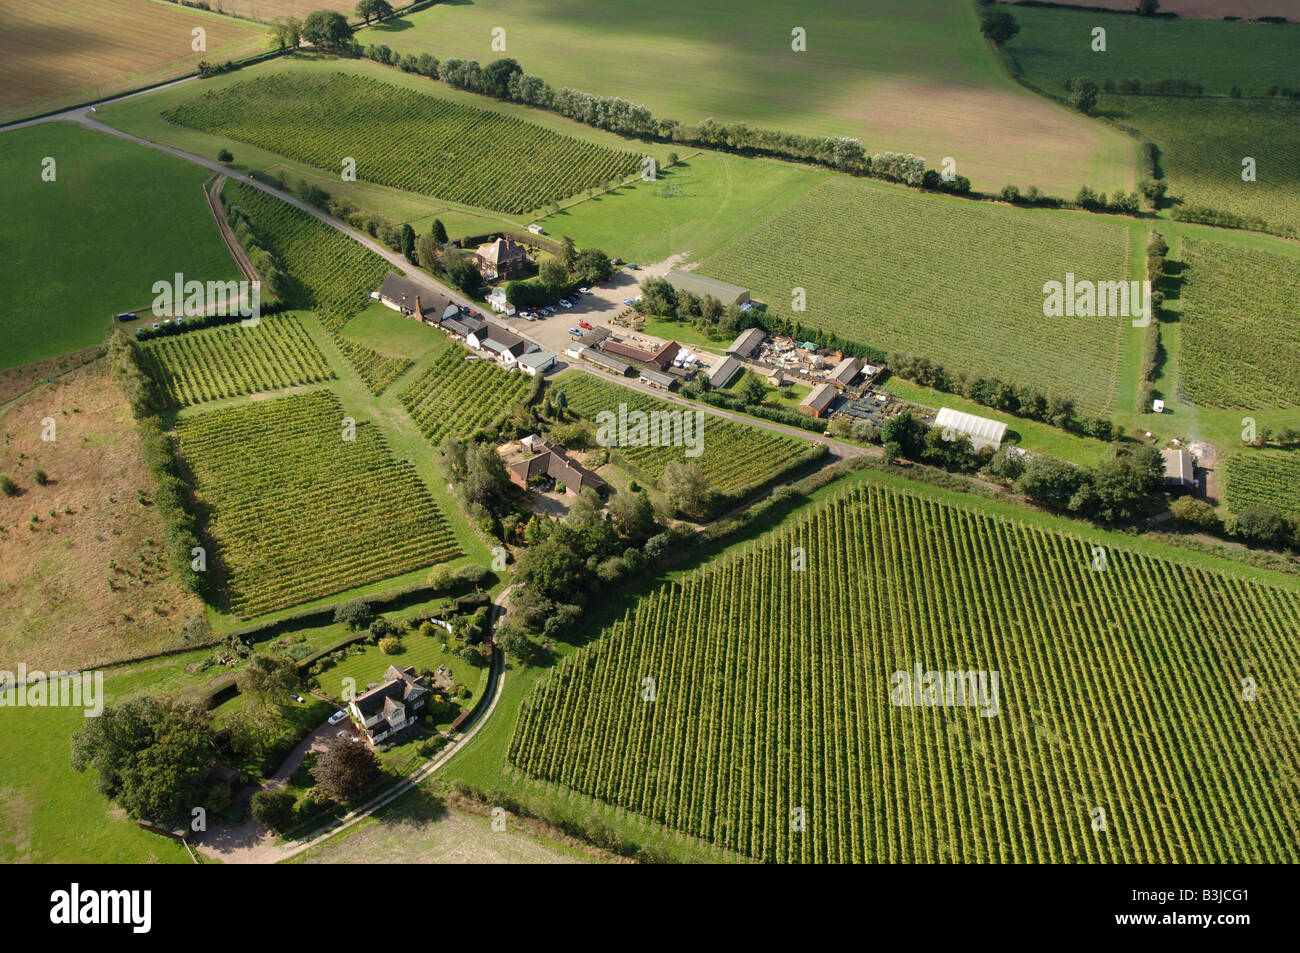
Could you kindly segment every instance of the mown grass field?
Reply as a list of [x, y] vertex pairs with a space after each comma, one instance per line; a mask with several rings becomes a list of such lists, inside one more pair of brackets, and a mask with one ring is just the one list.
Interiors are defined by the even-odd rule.
[[[120, 140], [62, 123], [50, 123], [0, 134], [0, 174], [8, 184], [0, 193], [0, 217], [9, 225], [0, 236], [0, 256], [5, 262], [6, 286], [0, 308], [0, 368], [17, 367], [106, 340], [116, 312], [152, 306], [154, 283], [182, 272], [187, 280], [237, 280], [240, 276], [220, 238], [201, 191], [207, 173], [180, 160]], [[44, 158], [54, 158], [55, 182], [41, 180]], [[166, 208], [165, 221], [157, 212]]]
[[1296, 302], [1300, 300], [1300, 270], [1295, 259], [1234, 245], [1186, 239], [1182, 242], [1185, 286], [1182, 290], [1181, 345], [1181, 383], [1192, 400], [1215, 407], [1249, 410], [1260, 408], [1293, 407], [1300, 403], [1300, 327], [1296, 322]]
[[207, 401], [319, 382], [333, 376], [325, 360], [295, 315], [263, 317], [256, 327], [243, 327], [241, 323], [191, 331], [146, 342], [143, 351], [145, 365], [168, 405], [179, 408]]
[[[1065, 282], [1067, 271], [1092, 281], [1128, 279], [1128, 225], [1105, 217], [1024, 209], [914, 193], [867, 182], [835, 178], [821, 185], [702, 262], [700, 273], [749, 287], [775, 313], [887, 352], [893, 350], [927, 356], [951, 369], [992, 376], [1075, 398], [1085, 413], [1102, 414], [1114, 398], [1120, 338], [1130, 317], [1044, 318], [1044, 282]], [[806, 290], [806, 312], [790, 312], [794, 288]]]
[[[1161, 149], [1161, 164], [1170, 195], [1185, 203], [1263, 220], [1273, 232], [1300, 236], [1300, 101], [1102, 95], [1098, 111], [1115, 121], [1141, 129]], [[1242, 181], [1243, 158], [1256, 159], [1256, 181]]]
[[[694, 457], [687, 456], [688, 446], [612, 446], [614, 451], [651, 481], [658, 481], [671, 462], [698, 463], [707, 478], [711, 490], [733, 494], [742, 494], [760, 485], [807, 450], [811, 435], [805, 440], [726, 420], [704, 412], [702, 429], [698, 435], [701, 453]], [[622, 403], [631, 411], [692, 411], [580, 371], [569, 371], [554, 380], [554, 392], [563, 392], [569, 409], [593, 422], [602, 411], [618, 415]]]
[[[805, 134], [860, 137], [868, 152], [913, 152], [936, 166], [949, 155], [978, 188], [996, 189], [1008, 182], [1035, 183], [1052, 194], [1073, 194], [1082, 183], [1108, 190], [1132, 186], [1132, 146], [1121, 136], [1040, 99], [1011, 80], [979, 34], [975, 6], [965, 0], [830, 0], [796, 11], [776, 0], [755, 0], [737, 17], [734, 0], [666, 0], [650, 8], [618, 10], [594, 0], [557, 0], [543, 5], [483, 0], [472, 4], [442, 4], [357, 34], [362, 43], [387, 43], [397, 51], [474, 58], [484, 63], [506, 54], [552, 84], [644, 103], [657, 114], [693, 124], [709, 117]], [[490, 49], [492, 27], [506, 30], [507, 53]], [[806, 52], [792, 51], [792, 28], [806, 30]]]
[[[35, 4], [12, 0], [0, 0], [0, 19], [6, 26], [0, 34], [0, 123], [98, 99], [193, 71], [202, 59], [218, 63], [267, 50], [266, 29], [250, 23], [189, 8], [143, 0], [65, 0], [56, 4]], [[192, 50], [194, 28], [205, 30], [206, 50]]]
[[327, 170], [339, 170], [344, 157], [354, 159], [357, 179], [507, 213], [522, 213], [631, 175], [639, 168], [640, 156], [632, 151], [618, 152], [498, 113], [438, 97], [435, 83], [423, 94], [368, 78], [339, 72], [327, 77], [288, 73], [264, 77], [206, 93], [168, 112], [169, 121], [210, 133], [249, 142]]
[[461, 555], [445, 516], [409, 464], [394, 457], [382, 435], [366, 420], [354, 420], [354, 437], [348, 439], [344, 412], [337, 397], [325, 389], [309, 393], [182, 417], [175, 426], [179, 446], [197, 480], [197, 495], [208, 512], [207, 530], [217, 546], [214, 558], [224, 570], [230, 609], [240, 616], [250, 617], [420, 568]]
[[1230, 510], [1238, 513], [1252, 506], [1263, 506], [1288, 516], [1300, 518], [1300, 451], [1244, 447], [1231, 453], [1226, 462], [1227, 485], [1226, 500]]
[[436, 448], [447, 436], [468, 437], [479, 429], [487, 427], [527, 397], [534, 385], [534, 379], [520, 372], [507, 372], [488, 359], [473, 360], [469, 352], [458, 345], [449, 343], [436, 360], [397, 395], [411, 418]]
[[[1106, 571], [1091, 569], [1093, 539], [941, 501], [938, 494], [901, 491], [871, 482], [861, 484], [640, 601], [589, 647], [571, 655], [524, 700], [509, 760], [529, 776], [601, 799], [752, 857], [777, 862], [1286, 862], [1296, 860], [1294, 780], [1299, 766], [1300, 662], [1291, 632], [1300, 620], [1300, 594], [1109, 543]], [[998, 672], [997, 711], [987, 718], [976, 708], [891, 705], [894, 673], [921, 670]], [[1253, 703], [1241, 700], [1245, 675], [1271, 688]], [[796, 545], [806, 552], [806, 571], [793, 571], [790, 554]], [[1188, 616], [1214, 617], [1214, 627], [1189, 625]], [[655, 681], [655, 701], [643, 701], [646, 677]], [[793, 831], [795, 809], [801, 809], [806, 830]]]
[[[1185, 80], [1203, 85], [1207, 93], [1227, 95], [1235, 84], [1247, 95], [1264, 95], [1273, 84], [1300, 89], [1300, 24], [1231, 23], [1220, 20], [1148, 18], [1121, 14], [999, 4], [994, 8], [1009, 11], [1021, 26], [1020, 34], [1005, 46], [1029, 81], [1056, 95], [1064, 93], [1063, 83], [1074, 76], [1092, 79], [1100, 88], [1105, 80]], [[1106, 51], [1096, 52], [1091, 49], [1093, 28], [1106, 29]]]

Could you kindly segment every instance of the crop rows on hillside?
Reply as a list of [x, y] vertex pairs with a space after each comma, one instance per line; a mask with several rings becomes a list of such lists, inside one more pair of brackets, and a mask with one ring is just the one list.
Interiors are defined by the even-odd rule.
[[[780, 862], [1296, 862], [1300, 857], [1300, 649], [1293, 636], [1300, 623], [1300, 593], [1112, 547], [1104, 571], [1093, 571], [1092, 541], [984, 514], [917, 493], [864, 484], [842, 494], [741, 551], [645, 596], [597, 641], [566, 659], [525, 701], [509, 753], [512, 764], [535, 778], [585, 793], [756, 859]], [[975, 705], [908, 705], [894, 673], [985, 672], [987, 694]], [[1255, 701], [1242, 700], [1244, 677], [1257, 684]], [[793, 568], [798, 546], [807, 569]]]
[[[808, 441], [753, 426], [735, 423], [704, 411], [701, 435], [702, 453], [694, 458], [687, 456], [688, 446], [618, 446], [614, 450], [648, 479], [658, 481], [672, 461], [698, 462], [709, 482], [710, 489], [726, 493], [742, 493], [759, 485], [808, 449]], [[619, 404], [626, 404], [628, 411], [673, 411], [696, 412], [637, 391], [604, 381], [588, 373], [569, 373], [555, 387], [564, 394], [570, 409], [593, 421], [600, 412], [619, 413]]]
[[450, 346], [422, 373], [397, 395], [399, 399], [429, 441], [438, 446], [446, 436], [467, 437], [478, 429], [488, 427], [516, 404], [525, 400], [533, 384], [533, 379], [521, 373], [505, 371], [491, 361], [471, 359], [467, 352], [459, 346]]
[[369, 390], [376, 395], [380, 394], [399, 376], [415, 363], [408, 359], [386, 355], [336, 334], [334, 340], [340, 351], [356, 371]]
[[[1129, 279], [1127, 227], [1102, 217], [1035, 211], [931, 196], [850, 180], [832, 180], [752, 228], [701, 265], [700, 273], [748, 287], [777, 314], [877, 349], [928, 357], [952, 371], [966, 371], [1074, 398], [1084, 414], [1102, 414], [1114, 396], [1120, 335], [1131, 317], [1044, 317], [1044, 283], [1065, 282], [1067, 273], [1093, 282]], [[795, 288], [806, 291], [806, 312], [790, 312]]]
[[322, 77], [290, 73], [262, 77], [207, 93], [168, 112], [168, 120], [201, 131], [242, 140], [329, 171], [339, 171], [345, 158], [354, 159], [357, 179], [513, 214], [523, 213], [632, 174], [638, 168], [639, 156], [566, 135], [515, 117], [416, 92], [373, 79], [340, 73]]
[[1228, 506], [1234, 512], [1239, 513], [1252, 506], [1262, 506], [1281, 514], [1300, 518], [1300, 462], [1300, 451], [1289, 451], [1264, 448], [1244, 448], [1229, 455], [1226, 466]]
[[443, 515], [410, 464], [393, 457], [380, 433], [367, 421], [355, 421], [354, 439], [346, 439], [344, 412], [336, 396], [322, 389], [312, 392], [184, 417], [175, 426], [180, 448], [197, 481], [197, 495], [208, 512], [207, 532], [215, 543], [217, 557], [229, 575], [227, 586], [231, 609], [242, 617], [251, 617], [416, 569], [459, 555], [459, 548]]
[[1300, 325], [1297, 321], [1297, 303], [1300, 299], [1300, 260], [1231, 244], [1184, 240], [1181, 254], [1185, 265], [1181, 330], [1181, 383], [1191, 400], [1216, 407], [1249, 410], [1264, 407], [1288, 407], [1300, 404]]
[[237, 324], [186, 332], [148, 342], [143, 349], [146, 367], [168, 406], [179, 408], [203, 402], [322, 381], [334, 377], [321, 354], [295, 315], [264, 317], [255, 328]]

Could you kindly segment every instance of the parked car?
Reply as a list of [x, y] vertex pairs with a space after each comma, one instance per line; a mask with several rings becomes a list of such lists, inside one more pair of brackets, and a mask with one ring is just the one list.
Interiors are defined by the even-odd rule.
[[331, 725], [337, 724], [342, 720], [347, 717], [347, 711], [340, 709], [330, 716], [327, 722]]
[[304, 702], [304, 698], [300, 695], [294, 691], [290, 691], [289, 694], [290, 696], [295, 702], [302, 703]]
[[154, 330], [159, 329], [160, 325], [159, 323], [155, 322], [151, 325]]
[[590, 289], [586, 287], [580, 287], [578, 290], [579, 293], [585, 295], [590, 293]]
[[567, 299], [561, 299], [560, 303], [563, 307], [568, 308], [572, 308], [572, 303]]
[[593, 326], [588, 322], [584, 320], [580, 321], [578, 326], [582, 329], [591, 330]]
[[576, 337], [581, 337], [583, 333], [578, 327], [572, 327], [568, 329], [570, 334]]
[[628, 267], [633, 270], [639, 270], [639, 265], [634, 262], [628, 264]]
[[552, 315], [556, 313], [556, 308], [553, 306], [547, 306], [543, 309], [547, 315]]
[[351, 732], [347, 730], [339, 730], [336, 734], [337, 738], [346, 740], [350, 740], [354, 737]]
[[116, 315], [116, 320], [124, 322], [133, 320], [138, 316], [132, 312], [123, 312]]
[[631, 307], [633, 303], [632, 299], [623, 299], [623, 303], [627, 306]]

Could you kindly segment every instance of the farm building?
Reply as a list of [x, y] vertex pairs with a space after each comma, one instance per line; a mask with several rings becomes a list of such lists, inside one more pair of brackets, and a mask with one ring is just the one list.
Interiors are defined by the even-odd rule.
[[735, 340], [731, 346], [727, 348], [726, 353], [741, 359], [747, 359], [753, 357], [758, 351], [765, 338], [765, 332], [759, 328], [751, 328], [742, 332]]
[[585, 347], [590, 348], [596, 347], [607, 338], [611, 336], [610, 328], [602, 327], [592, 329], [583, 334], [580, 339], [580, 343]]
[[677, 386], [678, 379], [670, 374], [657, 371], [649, 368], [646, 368], [641, 371], [639, 380], [643, 382], [655, 387], [671, 390]]
[[440, 325], [445, 331], [459, 338], [467, 340], [470, 336], [482, 331], [486, 323], [480, 319], [469, 315], [462, 315], [458, 317], [445, 318]]
[[582, 353], [583, 358], [608, 370], [620, 376], [629, 376], [632, 370], [632, 366], [615, 357], [590, 348], [585, 348]]
[[620, 358], [644, 364], [649, 362], [653, 356], [651, 352], [616, 341], [611, 338], [606, 338], [598, 344], [599, 349]]
[[708, 374], [708, 381], [713, 388], [724, 388], [739, 374], [743, 371], [743, 365], [733, 357], [728, 356], [716, 365]]
[[529, 480], [542, 476], [549, 476], [564, 487], [569, 495], [576, 496], [585, 488], [591, 488], [601, 493], [606, 486], [605, 481], [591, 471], [572, 461], [562, 449], [547, 441], [534, 439], [532, 448], [540, 448], [540, 452], [535, 456], [511, 465], [508, 469], [511, 480], [520, 486], [526, 488]]
[[857, 377], [861, 367], [857, 359], [850, 357], [844, 357], [827, 376], [828, 381], [840, 387], [850, 386]]
[[1161, 453], [1164, 465], [1164, 484], [1176, 488], [1191, 489], [1196, 485], [1195, 474], [1195, 462], [1191, 454], [1184, 450], [1174, 449], [1163, 449]]
[[377, 743], [415, 724], [426, 705], [430, 691], [424, 679], [417, 676], [414, 667], [400, 668], [391, 664], [384, 675], [384, 683], [354, 698], [349, 707], [355, 719], [362, 727], [372, 744]]
[[386, 306], [408, 317], [413, 317], [436, 324], [441, 322], [449, 310], [459, 313], [459, 307], [451, 302], [450, 298], [429, 289], [420, 287], [410, 280], [393, 272], [388, 272], [377, 294], [378, 300]]
[[505, 327], [488, 322], [483, 322], [483, 327], [468, 335], [466, 340], [474, 349], [486, 350], [495, 355], [505, 363], [512, 363], [528, 349], [528, 342]]
[[494, 241], [478, 247], [475, 254], [480, 273], [486, 280], [494, 280], [519, 274], [527, 265], [527, 253], [523, 246], [515, 243], [504, 237], [500, 237]]
[[565, 348], [564, 354], [568, 357], [576, 359], [583, 357], [586, 349], [581, 343], [575, 343]]
[[552, 352], [538, 348], [524, 353], [517, 358], [517, 363], [520, 369], [531, 376], [543, 374], [556, 363], [556, 355]]
[[717, 299], [725, 306], [733, 304], [741, 305], [750, 301], [750, 294], [747, 289], [721, 281], [681, 270], [673, 270], [668, 272], [665, 278], [676, 291], [689, 292], [701, 297], [710, 296]]
[[994, 450], [998, 449], [1007, 429], [1007, 425], [991, 419], [957, 411], [950, 408], [941, 408], [935, 420], [934, 426], [941, 429], [945, 434], [964, 435], [969, 438], [974, 450], [979, 451], [986, 447], [990, 447]]
[[836, 400], [839, 396], [839, 392], [832, 384], [824, 383], [815, 387], [798, 407], [799, 410], [819, 418], [826, 416]]
[[674, 341], [670, 341], [656, 350], [647, 363], [661, 371], [671, 366], [681, 351], [681, 345]]

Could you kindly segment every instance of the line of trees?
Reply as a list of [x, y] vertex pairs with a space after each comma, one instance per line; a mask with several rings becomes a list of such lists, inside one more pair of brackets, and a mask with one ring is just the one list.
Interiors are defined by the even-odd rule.
[[1159, 232], [1152, 230], [1147, 247], [1147, 272], [1151, 287], [1151, 319], [1144, 331], [1142, 358], [1138, 396], [1138, 411], [1145, 413], [1152, 412], [1152, 402], [1154, 395], [1154, 382], [1158, 374], [1162, 359], [1160, 319], [1164, 297], [1164, 283], [1167, 272], [1167, 260], [1168, 246]]

